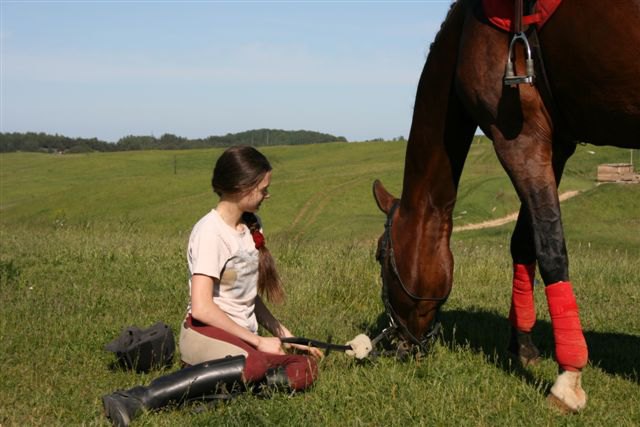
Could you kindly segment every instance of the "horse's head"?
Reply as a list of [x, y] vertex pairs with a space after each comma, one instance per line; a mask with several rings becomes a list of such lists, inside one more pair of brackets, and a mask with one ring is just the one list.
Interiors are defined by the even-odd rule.
[[384, 187], [380, 181], [376, 180], [373, 185], [374, 197], [378, 206], [387, 216], [384, 232], [378, 241], [376, 257], [381, 266], [382, 292], [382, 299], [392, 326], [396, 331], [400, 339], [411, 345], [417, 345], [422, 350], [426, 350], [430, 340], [438, 331], [437, 315], [438, 309], [447, 298], [451, 287], [451, 257], [448, 248], [443, 252], [441, 242], [437, 241], [429, 241], [430, 231], [423, 229], [426, 224], [425, 219], [401, 211], [400, 200], [391, 195]]

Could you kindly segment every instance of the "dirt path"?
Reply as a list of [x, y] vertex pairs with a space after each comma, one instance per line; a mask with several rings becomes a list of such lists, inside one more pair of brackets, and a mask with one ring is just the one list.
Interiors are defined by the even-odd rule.
[[[512, 222], [516, 221], [518, 216], [518, 212], [516, 212], [506, 216], [492, 220], [486, 221], [479, 223], [473, 224], [469, 224], [462, 226], [453, 226], [453, 232], [490, 228], [500, 226]], [[560, 202], [566, 200], [575, 196], [579, 194], [579, 191], [569, 191], [561, 194], [559, 197]]]

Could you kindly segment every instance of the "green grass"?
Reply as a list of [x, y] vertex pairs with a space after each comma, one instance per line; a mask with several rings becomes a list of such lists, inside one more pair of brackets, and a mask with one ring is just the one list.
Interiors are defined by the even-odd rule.
[[[97, 154], [62, 156], [18, 153], [0, 157], [0, 425], [106, 425], [99, 400], [103, 394], [149, 381], [161, 373], [138, 374], [108, 369], [113, 357], [102, 348], [127, 325], [147, 326], [161, 319], [177, 329], [187, 302], [185, 247], [191, 225], [216, 203], [209, 187], [211, 168], [219, 150]], [[640, 318], [636, 314], [640, 296], [640, 222], [640, 187], [629, 185], [594, 185], [596, 164], [625, 161], [629, 150], [581, 147], [569, 163], [561, 191], [580, 189], [583, 194], [562, 204], [571, 264], [570, 269], [590, 350], [590, 365], [585, 369], [584, 386], [590, 397], [586, 411], [573, 417], [561, 416], [547, 406], [544, 397], [558, 369], [552, 358], [552, 334], [542, 288], [535, 289], [539, 322], [534, 335], [545, 357], [540, 366], [524, 369], [511, 364], [505, 352], [510, 288], [509, 236], [513, 223], [493, 229], [455, 233], [451, 242], [456, 260], [453, 292], [443, 311], [444, 334], [427, 357], [403, 363], [385, 357], [361, 364], [334, 352], [321, 363], [321, 377], [312, 391], [296, 395], [276, 394], [265, 399], [246, 394], [229, 403], [204, 408], [198, 405], [143, 415], [135, 425], [541, 425], [640, 425]], [[271, 308], [298, 335], [344, 342], [362, 332], [377, 332], [381, 318], [379, 270], [372, 253], [384, 219], [371, 198], [371, 181], [379, 177], [395, 195], [400, 193], [405, 145], [397, 142], [264, 148], [274, 167], [273, 196], [261, 211], [270, 244], [288, 291], [288, 303]], [[489, 144], [473, 144], [461, 185], [456, 224], [486, 220], [516, 210], [519, 203]]]

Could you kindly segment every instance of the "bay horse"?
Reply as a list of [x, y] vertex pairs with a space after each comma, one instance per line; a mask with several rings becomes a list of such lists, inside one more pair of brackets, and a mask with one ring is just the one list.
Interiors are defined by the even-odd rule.
[[[492, 25], [483, 14], [481, 0], [457, 0], [451, 7], [431, 47], [419, 81], [405, 159], [401, 199], [394, 198], [376, 179], [373, 190], [378, 207], [387, 214], [385, 232], [378, 242], [377, 257], [381, 264], [384, 303], [392, 323], [404, 340], [422, 346], [429, 335], [439, 308], [446, 300], [452, 287], [453, 261], [450, 245], [453, 212], [460, 177], [471, 142], [478, 127], [492, 140], [495, 152], [516, 190], [521, 204], [510, 247], [513, 264], [512, 302], [509, 317], [512, 330], [509, 348], [524, 364], [539, 360], [539, 352], [530, 337], [536, 318], [533, 300], [533, 281], [536, 265], [543, 280], [552, 326], [559, 373], [547, 399], [567, 411], [576, 412], [585, 407], [587, 397], [581, 385], [581, 372], [588, 362], [588, 354], [568, 269], [568, 261], [557, 189], [567, 160], [574, 153], [577, 141], [628, 148], [640, 148], [640, 0], [616, 0], [615, 5], [577, 0], [564, 0], [537, 34], [551, 97], [545, 97], [540, 84], [509, 86], [503, 84], [511, 34]], [[521, 50], [515, 61], [516, 69], [525, 69]], [[538, 60], [536, 74], [542, 71]]]

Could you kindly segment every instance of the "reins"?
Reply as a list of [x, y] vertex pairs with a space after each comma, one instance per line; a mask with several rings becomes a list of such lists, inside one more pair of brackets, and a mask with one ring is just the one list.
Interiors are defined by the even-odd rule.
[[343, 345], [335, 344], [331, 343], [331, 337], [328, 338], [327, 342], [301, 337], [288, 337], [284, 338], [280, 338], [281, 343], [304, 345], [311, 347], [314, 347], [326, 349], [327, 351], [334, 350], [343, 352], [348, 350], [352, 350], [352, 345]]
[[369, 337], [363, 334], [359, 334], [344, 345], [340, 345], [331, 343], [331, 336], [328, 337], [327, 342], [300, 337], [284, 337], [279, 339], [283, 343], [304, 345], [310, 347], [314, 347], [326, 349], [325, 355], [328, 355], [331, 350], [335, 350], [343, 352], [350, 356], [354, 357], [359, 360], [361, 360], [369, 356], [374, 347]]

